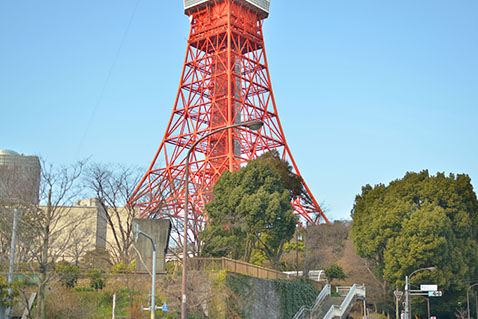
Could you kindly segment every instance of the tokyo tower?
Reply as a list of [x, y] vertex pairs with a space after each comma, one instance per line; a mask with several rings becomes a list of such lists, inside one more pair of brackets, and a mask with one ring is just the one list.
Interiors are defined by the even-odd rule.
[[[294, 174], [300, 174], [286, 141], [279, 118], [273, 94], [264, 46], [262, 26], [269, 13], [270, 0], [184, 0], [185, 14], [190, 17], [191, 24], [185, 60], [173, 110], [163, 139], [149, 168], [131, 197], [130, 203], [140, 208], [142, 218], [178, 218], [184, 216], [184, 182], [186, 154], [197, 140], [214, 130], [247, 121], [260, 120], [265, 124], [258, 132], [244, 127], [223, 130], [205, 139], [191, 151], [189, 175], [190, 220], [204, 221], [204, 207], [212, 198], [212, 188], [224, 170], [235, 170], [267, 151], [275, 150], [294, 167]], [[329, 222], [304, 181], [305, 194], [291, 203], [300, 221], [312, 223]]]

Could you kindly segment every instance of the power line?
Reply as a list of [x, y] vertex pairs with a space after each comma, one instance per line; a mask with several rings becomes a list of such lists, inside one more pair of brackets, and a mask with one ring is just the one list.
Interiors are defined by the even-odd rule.
[[143, 0], [137, 0], [133, 9], [132, 13], [125, 29], [118, 48], [112, 62], [100, 92], [100, 94], [95, 104], [85, 129], [85, 131], [80, 141], [78, 149], [78, 154], [82, 150], [87, 134], [91, 127], [97, 112], [103, 100], [104, 94], [109, 83], [112, 73], [115, 68], [121, 52], [133, 21], [140, 3]]

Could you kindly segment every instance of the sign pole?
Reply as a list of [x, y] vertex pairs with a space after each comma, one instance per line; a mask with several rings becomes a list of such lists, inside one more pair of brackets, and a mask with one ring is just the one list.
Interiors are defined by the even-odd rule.
[[396, 299], [396, 319], [399, 319], [399, 303], [398, 298], [394, 298]]
[[403, 293], [404, 292], [400, 291], [396, 288], [394, 292], [395, 297], [396, 301], [396, 319], [399, 319], [399, 302], [401, 299], [403, 295]]
[[427, 302], [427, 307], [428, 317], [426, 318], [430, 318], [430, 300], [429, 300], [430, 298], [428, 297], [426, 298]]

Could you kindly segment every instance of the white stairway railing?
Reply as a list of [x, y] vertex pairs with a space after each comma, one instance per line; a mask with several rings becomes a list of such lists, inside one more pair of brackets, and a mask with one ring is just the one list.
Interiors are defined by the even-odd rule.
[[305, 318], [306, 313], [311, 313], [318, 309], [322, 303], [331, 293], [331, 286], [328, 284], [324, 286], [324, 287], [316, 299], [314, 305], [310, 308], [306, 306], [302, 306], [292, 319], [305, 319], [306, 317]]
[[333, 305], [326, 314], [323, 319], [342, 318], [350, 309], [353, 305], [357, 299], [365, 299], [366, 295], [366, 291], [365, 286], [361, 286], [354, 284], [340, 306]]

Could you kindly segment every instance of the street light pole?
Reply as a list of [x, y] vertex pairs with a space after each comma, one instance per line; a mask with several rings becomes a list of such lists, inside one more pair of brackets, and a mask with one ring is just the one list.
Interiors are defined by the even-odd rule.
[[[15, 250], [16, 246], [16, 237], [18, 226], [18, 218], [19, 212], [17, 208], [15, 208], [14, 211], [13, 225], [12, 232], [11, 241], [10, 262], [7, 283], [11, 285], [12, 284], [13, 280], [14, 270]], [[7, 308], [6, 314], [6, 318], [9, 319], [11, 318], [12, 309], [12, 305]], [[11, 297], [12, 291], [12, 290], [11, 286], [8, 289], [8, 293]]]
[[[476, 283], [468, 287], [467, 292], [467, 315], [468, 319], [470, 319], [470, 307], [469, 292], [473, 287], [478, 286], [478, 283]], [[478, 317], [478, 312], [477, 315]]]
[[153, 249], [152, 264], [152, 281], [151, 296], [151, 300], [150, 309], [151, 319], [155, 319], [156, 304], [155, 303], [156, 280], [156, 256], [157, 248], [155, 243], [152, 237], [146, 233], [145, 233], [139, 229], [139, 225], [136, 223], [134, 223], [133, 226], [134, 237], [134, 241], [137, 242], [139, 234], [143, 235], [151, 241]]
[[411, 305], [410, 284], [410, 280], [413, 275], [421, 271], [430, 270], [428, 271], [433, 271], [437, 268], [433, 267], [424, 267], [426, 268], [421, 268], [414, 271], [408, 276], [406, 276], [405, 281], [406, 279], [405, 288], [405, 295], [406, 299], [405, 304], [405, 309], [406, 319], [411, 319], [412, 317]]
[[262, 127], [264, 123], [259, 120], [253, 120], [251, 121], [243, 122], [231, 125], [214, 130], [198, 139], [195, 143], [193, 143], [186, 156], [185, 171], [185, 196], [184, 194], [185, 202], [184, 206], [183, 245], [183, 255], [182, 280], [181, 293], [182, 297], [181, 310], [181, 319], [186, 319], [187, 315], [187, 309], [186, 305], [187, 297], [187, 260], [188, 256], [187, 247], [188, 218], [189, 194], [189, 163], [190, 155], [198, 144], [203, 140], [208, 137], [222, 131], [238, 127], [246, 127], [252, 130], [258, 130]]

